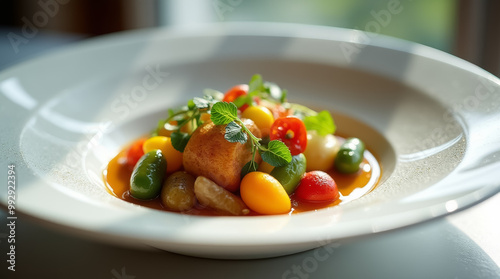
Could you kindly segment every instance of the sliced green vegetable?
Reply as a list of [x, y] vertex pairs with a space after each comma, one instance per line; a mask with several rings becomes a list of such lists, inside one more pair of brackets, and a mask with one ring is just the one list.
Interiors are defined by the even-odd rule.
[[289, 195], [293, 193], [298, 185], [300, 181], [302, 176], [306, 170], [306, 157], [301, 152], [300, 154], [293, 156], [291, 162], [285, 165], [280, 167], [276, 167], [272, 170], [270, 174], [279, 181]]

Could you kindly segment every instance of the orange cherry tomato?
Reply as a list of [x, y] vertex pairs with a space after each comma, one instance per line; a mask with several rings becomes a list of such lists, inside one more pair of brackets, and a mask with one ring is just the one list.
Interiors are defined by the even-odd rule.
[[285, 117], [281, 117], [275, 120], [270, 130], [270, 140], [279, 140], [283, 142], [289, 149], [292, 156], [297, 155], [301, 153], [306, 149], [307, 145], [307, 133], [305, 125], [302, 120], [294, 116], [289, 116]]
[[285, 214], [291, 211], [291, 201], [287, 193], [279, 181], [269, 174], [257, 171], [248, 173], [241, 181], [240, 192], [242, 200], [252, 210], [261, 214]]

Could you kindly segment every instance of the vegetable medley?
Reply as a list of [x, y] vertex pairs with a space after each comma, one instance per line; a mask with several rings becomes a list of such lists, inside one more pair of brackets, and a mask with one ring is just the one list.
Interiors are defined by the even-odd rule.
[[196, 206], [206, 207], [226, 215], [269, 214], [286, 214], [292, 210], [293, 199], [312, 204], [335, 202], [341, 195], [336, 183], [329, 171], [333, 169], [336, 173], [351, 175], [358, 173], [363, 163], [365, 147], [363, 142], [357, 138], [342, 140], [334, 135], [336, 127], [328, 110], [317, 112], [304, 106], [287, 102], [287, 92], [274, 83], [263, 81], [261, 75], [254, 75], [248, 84], [235, 85], [224, 94], [216, 90], [205, 89], [203, 97], [196, 97], [188, 101], [187, 105], [175, 110], [170, 110], [167, 118], [160, 121], [150, 137], [136, 140], [125, 150], [123, 163], [132, 170], [128, 192], [134, 199], [141, 200], [159, 199], [163, 207], [171, 211], [185, 212]]

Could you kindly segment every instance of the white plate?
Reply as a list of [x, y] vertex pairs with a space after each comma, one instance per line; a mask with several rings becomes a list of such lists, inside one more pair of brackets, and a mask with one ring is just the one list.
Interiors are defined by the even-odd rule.
[[[183, 254], [217, 258], [257, 258], [283, 255], [310, 249], [334, 241], [408, 226], [468, 207], [499, 191], [500, 143], [500, 80], [481, 69], [448, 54], [416, 44], [352, 30], [298, 25], [264, 24], [210, 25], [203, 29], [157, 29], [119, 34], [86, 41], [53, 54], [18, 65], [0, 74], [1, 151], [3, 163], [16, 165], [16, 214], [25, 214], [57, 227], [110, 242], [131, 245], [148, 245]], [[384, 171], [381, 185], [373, 192], [351, 203], [318, 211], [293, 215], [258, 217], [197, 217], [157, 211], [127, 203], [111, 196], [105, 191], [101, 173], [107, 162], [125, 144], [154, 127], [158, 118], [166, 114], [164, 109], [185, 103], [191, 96], [199, 96], [204, 88], [224, 90], [237, 83], [247, 82], [253, 73], [260, 73], [266, 79], [277, 83], [288, 90], [292, 101], [333, 110], [340, 131], [361, 137], [381, 160]], [[4, 186], [9, 179], [5, 164], [0, 178]], [[7, 206], [8, 192], [4, 190], [0, 194], [2, 204]], [[350, 125], [352, 118], [368, 126]]]

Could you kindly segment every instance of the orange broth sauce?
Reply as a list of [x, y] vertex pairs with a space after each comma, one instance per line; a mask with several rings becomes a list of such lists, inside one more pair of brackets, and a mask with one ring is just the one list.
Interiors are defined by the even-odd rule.
[[[382, 169], [375, 157], [370, 152], [365, 152], [365, 157], [358, 172], [354, 174], [342, 174], [333, 169], [328, 171], [336, 183], [340, 193], [340, 198], [333, 202], [320, 203], [304, 202], [295, 198], [293, 194], [291, 195], [292, 207], [290, 214], [317, 210], [348, 202], [358, 198], [372, 191], [377, 185], [381, 176]], [[159, 210], [170, 211], [163, 206], [159, 197], [151, 200], [140, 200], [131, 196], [129, 191], [130, 185], [130, 177], [133, 170], [130, 166], [126, 164], [126, 153], [127, 147], [110, 161], [107, 167], [103, 172], [103, 178], [106, 186], [109, 193], [125, 201], [150, 208]], [[197, 203], [192, 209], [182, 212], [182, 214], [198, 215], [203, 216], [217, 216], [224, 215], [217, 211], [203, 206]], [[249, 216], [255, 216], [260, 214], [251, 211]], [[343, 142], [343, 138], [338, 137]]]

